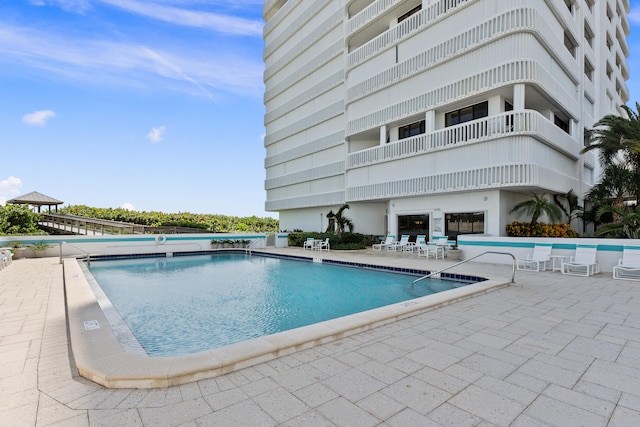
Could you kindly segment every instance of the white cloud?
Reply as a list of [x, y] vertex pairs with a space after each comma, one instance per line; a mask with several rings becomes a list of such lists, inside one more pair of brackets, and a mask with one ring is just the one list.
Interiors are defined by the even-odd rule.
[[75, 37], [63, 32], [59, 33], [21, 26], [13, 26], [0, 22], [0, 64], [7, 64], [14, 68], [19, 65], [41, 70], [50, 78], [60, 77], [76, 82], [90, 82], [105, 86], [113, 86], [163, 88], [185, 92], [202, 94], [213, 99], [212, 92], [228, 92], [259, 97], [264, 91], [263, 76], [264, 65], [259, 57], [253, 58], [244, 49], [233, 49], [233, 44], [221, 45], [221, 49], [211, 50], [207, 45], [189, 44], [164, 44], [155, 46], [159, 40], [148, 40], [143, 43], [129, 43], [89, 37]]
[[632, 6], [630, 10], [630, 12], [628, 16], [629, 22], [634, 25], [640, 25], [640, 6]]
[[56, 6], [68, 12], [77, 13], [84, 13], [91, 8], [90, 4], [88, 0], [31, 0], [30, 3], [35, 6], [40, 6], [42, 7], [51, 5], [52, 6]]
[[12, 176], [9, 177], [0, 181], [0, 205], [5, 205], [6, 201], [20, 195], [22, 186], [22, 179]]
[[134, 13], [158, 20], [182, 26], [205, 29], [225, 34], [256, 36], [262, 36], [262, 22], [255, 20], [250, 20], [234, 16], [193, 10], [187, 10], [175, 7], [161, 5], [150, 1], [122, 0], [102, 0], [102, 2], [122, 9], [130, 13]]
[[152, 129], [147, 135], [147, 139], [154, 143], [156, 143], [162, 141], [166, 128], [165, 126], [161, 126], [157, 128], [152, 128]]
[[120, 208], [131, 211], [135, 211], [136, 210], [135, 206], [132, 203], [128, 202], [124, 202], [120, 207]]
[[45, 126], [48, 119], [56, 116], [55, 112], [51, 110], [38, 110], [40, 111], [35, 111], [29, 114], [25, 114], [22, 118], [22, 122], [30, 125], [37, 126]]

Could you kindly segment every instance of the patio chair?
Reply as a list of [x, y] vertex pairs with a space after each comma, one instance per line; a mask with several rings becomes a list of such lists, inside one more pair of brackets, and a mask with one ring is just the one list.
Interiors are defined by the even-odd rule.
[[568, 262], [563, 262], [561, 268], [562, 274], [587, 276], [599, 273], [599, 266], [596, 258], [597, 254], [597, 245], [578, 245], [576, 247], [576, 252], [574, 256], [572, 256]]
[[319, 251], [325, 250], [328, 251], [330, 250], [329, 238], [327, 238], [323, 241], [318, 241], [315, 246], [315, 249]]
[[536, 243], [534, 247], [533, 253], [527, 255], [526, 259], [516, 259], [517, 270], [536, 271], [544, 271], [550, 268], [551, 259], [550, 256], [552, 248], [552, 244], [546, 243]]
[[640, 247], [636, 246], [625, 246], [623, 249], [623, 254], [619, 261], [618, 265], [613, 267], [613, 278], [616, 279], [627, 280], [640, 281]]
[[401, 237], [400, 241], [392, 243], [392, 244], [386, 247], [387, 251], [402, 251], [405, 246], [409, 244], [409, 235], [401, 235]]
[[311, 250], [313, 250], [315, 245], [315, 239], [313, 238], [307, 238], [305, 242], [303, 244], [303, 250], [305, 250], [308, 248]]
[[6, 249], [7, 250], [4, 249], [0, 250], [0, 269], [1, 269], [8, 266], [12, 262], [13, 254], [10, 250]]
[[449, 241], [447, 236], [434, 236], [435, 244], [436, 248], [435, 252], [435, 256], [436, 260], [438, 258], [438, 254], [440, 254], [443, 259], [447, 256], [447, 252], [449, 248]]
[[427, 245], [426, 240], [426, 235], [418, 235], [415, 242], [410, 242], [402, 248], [404, 252], [409, 252], [413, 253], [415, 252], [419, 253], [422, 246], [426, 246]]
[[387, 248], [388, 246], [393, 244], [395, 239], [395, 235], [387, 235], [385, 240], [380, 243], [372, 245], [372, 249], [375, 251], [380, 251]]

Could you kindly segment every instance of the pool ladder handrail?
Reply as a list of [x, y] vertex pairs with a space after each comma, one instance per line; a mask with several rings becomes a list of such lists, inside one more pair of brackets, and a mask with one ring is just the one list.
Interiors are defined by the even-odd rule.
[[512, 259], [512, 271], [511, 284], [515, 284], [516, 260], [515, 256], [512, 253], [506, 252], [486, 251], [482, 253], [456, 263], [438, 271], [419, 278], [411, 282], [414, 284], [425, 279], [432, 277], [452, 268], [470, 261], [484, 255], [488, 254], [509, 255]]
[[88, 265], [90, 265], [91, 254], [88, 252], [76, 246], [66, 242], [67, 241], [61, 241], [59, 244], [59, 263], [62, 264], [63, 255], [62, 252], [62, 245], [65, 244], [79, 250], [83, 253]]

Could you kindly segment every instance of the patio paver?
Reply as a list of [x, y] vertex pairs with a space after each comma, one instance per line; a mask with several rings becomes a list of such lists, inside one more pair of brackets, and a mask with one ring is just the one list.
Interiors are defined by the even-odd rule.
[[[17, 260], [0, 273], [0, 426], [41, 426], [52, 425], [97, 426], [217, 425], [250, 426], [300, 425], [339, 426], [476, 425], [627, 426], [640, 424], [640, 289], [635, 282], [615, 281], [606, 272], [590, 277], [570, 277], [551, 272], [517, 272], [516, 284], [223, 376], [169, 388], [142, 390], [109, 390], [78, 376], [69, 350], [65, 317], [62, 267], [55, 258]], [[405, 255], [367, 252], [323, 252], [323, 256], [374, 263], [378, 261], [401, 266], [435, 269], [452, 263]], [[471, 263], [458, 267], [461, 272], [510, 276], [510, 266]], [[291, 248], [278, 251], [301, 254], [302, 250]]]

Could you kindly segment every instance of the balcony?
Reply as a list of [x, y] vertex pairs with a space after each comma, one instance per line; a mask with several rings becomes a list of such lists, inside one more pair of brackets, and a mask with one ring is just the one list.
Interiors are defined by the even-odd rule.
[[530, 135], [576, 161], [579, 157], [581, 148], [577, 141], [559, 128], [538, 112], [534, 110], [525, 110], [520, 112], [508, 112], [469, 122], [413, 137], [351, 153], [347, 157], [347, 169], [359, 168], [393, 160], [454, 148], [489, 140], [519, 135]]

